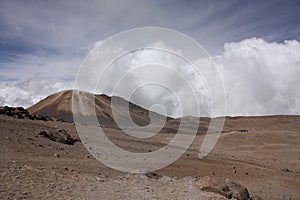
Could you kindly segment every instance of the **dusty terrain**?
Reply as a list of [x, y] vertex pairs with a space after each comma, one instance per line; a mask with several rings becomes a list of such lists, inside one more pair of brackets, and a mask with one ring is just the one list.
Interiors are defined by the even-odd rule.
[[[204, 192], [195, 186], [201, 177], [207, 176], [228, 178], [242, 185], [248, 189], [251, 197], [258, 196], [264, 199], [300, 199], [300, 116], [239, 117], [227, 117], [222, 135], [212, 152], [205, 159], [199, 159], [198, 154], [209, 119], [205, 118], [200, 123], [197, 136], [188, 151], [174, 163], [169, 166], [158, 171], [159, 177], [148, 177], [142, 174], [130, 174], [117, 171], [107, 167], [92, 157], [79, 140], [74, 124], [65, 122], [22, 119], [17, 119], [10, 116], [0, 115], [0, 199], [151, 199], [226, 199], [225, 197], [213, 192]], [[141, 152], [153, 151], [165, 145], [175, 132], [179, 123], [178, 119], [170, 119], [164, 129], [156, 136], [143, 140], [127, 136], [114, 126], [103, 127], [107, 136], [117, 145], [130, 151]], [[72, 145], [63, 143], [56, 138], [47, 137], [40, 132], [57, 134], [62, 129], [77, 142]], [[248, 130], [243, 133], [239, 130]]]
[[[73, 124], [69, 123], [50, 121], [34, 121], [27, 119], [15, 119], [11, 117], [1, 116], [0, 121], [1, 130], [0, 139], [1, 143], [0, 184], [1, 199], [20, 199], [24, 198], [33, 199], [43, 198], [76, 199], [88, 198], [99, 199], [120, 199], [125, 198], [130, 199], [134, 198], [143, 199], [166, 199], [171, 198], [176, 199], [208, 199], [219, 196], [197, 191], [192, 185], [193, 178], [197, 178], [208, 175], [227, 177], [247, 187], [251, 195], [257, 195], [265, 199], [299, 199], [300, 183], [300, 161], [299, 142], [300, 136], [299, 131], [292, 127], [299, 126], [299, 117], [272, 117], [264, 119], [247, 118], [227, 119], [226, 126], [232, 127], [232, 131], [224, 133], [212, 152], [204, 159], [198, 159], [199, 143], [203, 136], [198, 135], [192, 147], [177, 162], [157, 172], [165, 178], [150, 179], [142, 175], [131, 175], [110, 169], [91, 157], [80, 141], [72, 145], [62, 144], [41, 136], [38, 133], [44, 130], [53, 131], [64, 128], [70, 134], [77, 137]], [[147, 150], [149, 146], [142, 145], [140, 141], [133, 141], [129, 144], [134, 148]], [[240, 127], [249, 128], [249, 133], [241, 133], [235, 130]], [[113, 135], [118, 133], [111, 130], [107, 132]], [[114, 140], [119, 142], [122, 147], [122, 139]], [[281, 171], [286, 168], [291, 172]], [[262, 128], [268, 126], [268, 131]], [[274, 125], [269, 124], [274, 120]]]

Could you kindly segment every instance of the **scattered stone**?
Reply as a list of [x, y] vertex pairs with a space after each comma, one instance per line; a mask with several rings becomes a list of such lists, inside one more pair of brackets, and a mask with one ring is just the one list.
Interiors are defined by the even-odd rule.
[[105, 182], [105, 180], [100, 178], [96, 176], [96, 180], [100, 182]]
[[283, 168], [282, 170], [281, 168], [281, 171], [289, 173], [293, 173], [293, 171], [292, 171], [287, 168]]
[[33, 116], [34, 118], [34, 120], [40, 120], [45, 121], [49, 121], [49, 118], [45, 116], [37, 115]]
[[58, 154], [54, 153], [53, 156], [59, 158], [60, 156]]
[[161, 175], [157, 174], [159, 173], [153, 172], [147, 171], [149, 172], [145, 172], [145, 175], [149, 178], [153, 179], [157, 179], [161, 177]]
[[211, 192], [219, 194], [224, 196], [227, 198], [231, 199], [233, 198], [239, 200], [250, 200], [250, 196], [248, 191], [247, 188], [243, 187], [243, 186], [228, 179], [212, 176], [201, 177], [194, 185], [197, 188], [203, 191]]

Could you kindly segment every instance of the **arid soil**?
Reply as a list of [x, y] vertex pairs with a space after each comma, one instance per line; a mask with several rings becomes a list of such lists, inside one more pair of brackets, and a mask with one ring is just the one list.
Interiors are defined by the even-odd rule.
[[[300, 199], [300, 116], [244, 117], [227, 117], [222, 135], [212, 152], [203, 159], [199, 159], [198, 154], [204, 135], [199, 132], [191, 146], [185, 154], [173, 164], [156, 172], [160, 177], [151, 177], [141, 174], [129, 174], [110, 169], [91, 156], [80, 141], [73, 124], [68, 122], [19, 119], [10, 116], [0, 115], [0, 199], [225, 199], [227, 198], [215, 192], [201, 191], [197, 186], [203, 177], [207, 176], [228, 178], [240, 184], [247, 188], [251, 197], [258, 196], [262, 199]], [[164, 145], [172, 138], [177, 126], [175, 122], [167, 124], [167, 128], [158, 135], [144, 141], [140, 139], [128, 138], [125, 134], [120, 134], [120, 130], [113, 127], [104, 127], [107, 136], [115, 143], [121, 147], [132, 151], [143, 152], [155, 150]], [[74, 145], [65, 143], [63, 138], [58, 138], [57, 134], [62, 131], [75, 141]], [[208, 123], [206, 118], [200, 125], [204, 130]], [[53, 136], [52, 138], [40, 133], [44, 131]], [[247, 130], [247, 132], [242, 132], [238, 130]]]

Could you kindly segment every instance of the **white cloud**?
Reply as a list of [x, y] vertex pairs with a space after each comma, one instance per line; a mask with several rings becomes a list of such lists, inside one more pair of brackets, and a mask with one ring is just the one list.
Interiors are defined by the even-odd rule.
[[[269, 43], [261, 39], [255, 38], [251, 38], [234, 43], [225, 43], [223, 54], [211, 57], [217, 65], [224, 82], [224, 87], [226, 94], [226, 103], [227, 115], [259, 115], [282, 114], [300, 114], [300, 43], [295, 40], [284, 41], [283, 43]], [[113, 93], [113, 88], [118, 80], [126, 73], [130, 73], [122, 83], [120, 89], [113, 94], [126, 97], [127, 93], [137, 87], [153, 80], [164, 83], [170, 88], [174, 89], [174, 93], [183, 99], [179, 102], [185, 106], [188, 115], [194, 115], [196, 113], [196, 108], [200, 108], [200, 115], [210, 115], [211, 111], [211, 101], [208, 90], [205, 86], [204, 80], [188, 65], [158, 51], [149, 50], [145, 51], [136, 52], [130, 56], [121, 59], [114, 65], [112, 65], [106, 73], [106, 80], [100, 85], [101, 91], [109, 94]], [[156, 86], [148, 86], [141, 89], [131, 97], [131, 101], [139, 104], [147, 108], [156, 103], [162, 104], [166, 108], [167, 114], [176, 117], [180, 115], [180, 105], [177, 99], [165, 89], [159, 88]], [[159, 63], [170, 67], [179, 72], [183, 79], [188, 81], [192, 88], [195, 89], [199, 101], [197, 105], [191, 102], [191, 92], [188, 85], [180, 80], [180, 77], [163, 67], [159, 68], [145, 68], [145, 70], [133, 70], [142, 65], [148, 65], [154, 63]], [[205, 79], [216, 79], [215, 75], [208, 72], [204, 72], [208, 75]], [[206, 60], [201, 60], [202, 64], [205, 65]]]
[[269, 43], [257, 38], [252, 38], [234, 43], [228, 43], [224, 45], [224, 50], [223, 54], [215, 57], [214, 60], [218, 65], [222, 74], [227, 95], [227, 107], [229, 115], [257, 115], [280, 114], [300, 114], [300, 43], [294, 40], [286, 41], [283, 43]]
[[1, 92], [0, 101], [0, 105], [17, 106], [29, 107], [34, 104], [46, 97], [52, 94], [63, 90], [72, 88], [72, 83], [66, 82], [59, 82], [55, 81], [43, 80], [37, 78], [35, 79], [29, 79], [21, 81], [0, 82], [0, 94]]
[[[187, 63], [179, 57], [164, 51], [149, 49], [144, 49], [140, 51], [135, 51], [120, 58], [109, 66], [101, 78], [100, 82], [96, 91], [99, 93], [105, 93], [109, 95], [120, 96], [144, 107], [149, 109], [152, 105], [157, 104], [162, 105], [169, 116], [178, 117], [183, 113], [186, 115], [198, 115], [198, 107], [201, 115], [209, 115], [210, 111], [210, 107], [209, 94], [201, 77], [196, 74], [191, 65]], [[94, 73], [87, 71], [90, 82], [82, 81], [82, 83], [90, 85], [85, 88], [93, 88], [96, 81], [91, 80], [98, 80], [99, 73], [101, 73], [101, 66], [105, 66], [101, 63], [102, 59], [96, 60], [101, 56], [96, 53], [90, 57], [86, 68], [93, 69]], [[154, 43], [160, 48], [165, 49], [165, 43], [158, 41]], [[195, 101], [194, 94], [195, 93], [199, 101], [198, 105]], [[175, 50], [176, 53], [180, 53], [180, 50]]]
[[[286, 41], [282, 43], [269, 43], [261, 39], [256, 38], [253, 38], [234, 43], [226, 43], [222, 54], [212, 57], [217, 65], [222, 76], [226, 93], [227, 107], [227, 115], [259, 115], [282, 114], [300, 114], [300, 42], [293, 40]], [[136, 69], [130, 73], [125, 78], [121, 85], [118, 96], [124, 94], [131, 89], [150, 80], [158, 80], [173, 88], [177, 95], [184, 99], [182, 103], [188, 107], [189, 114], [193, 114], [196, 106], [200, 109], [201, 114], [208, 115], [210, 112], [210, 98], [204, 82], [201, 77], [197, 76], [189, 66], [182, 63], [158, 52], [152, 51], [141, 51], [119, 61], [106, 72], [106, 78], [104, 84], [100, 86], [103, 93], [112, 94], [113, 87], [117, 80], [127, 72]], [[0, 104], [4, 105], [23, 106], [27, 107], [35, 103], [48, 95], [61, 90], [71, 88], [73, 84], [57, 81], [46, 81], [40, 78], [23, 81], [5, 82], [0, 82], [0, 92], [1, 90]], [[174, 116], [178, 116], [180, 112], [180, 108], [177, 100], [165, 89], [159, 88], [156, 86], [147, 86], [136, 91], [132, 97], [132, 101], [149, 108], [153, 104], [158, 103], [164, 105], [168, 114]], [[142, 64], [150, 64], [157, 62], [170, 66], [175, 70], [177, 70], [184, 79], [188, 80], [197, 93], [199, 100], [199, 105], [194, 104], [191, 100], [188, 86], [181, 79], [168, 69], [151, 68], [151, 70], [138, 71], [138, 66]]]

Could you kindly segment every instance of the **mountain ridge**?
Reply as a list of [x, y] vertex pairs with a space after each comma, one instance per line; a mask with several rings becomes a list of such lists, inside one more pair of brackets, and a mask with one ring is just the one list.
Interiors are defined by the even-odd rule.
[[[174, 118], [164, 116], [154, 112], [132, 103], [126, 100], [121, 97], [116, 96], [110, 97], [104, 94], [94, 94], [87, 92], [76, 90], [63, 90], [63, 91], [50, 95], [27, 109], [30, 114], [37, 115], [42, 115], [64, 120], [70, 122], [74, 122], [73, 114], [78, 114], [78, 115], [87, 117], [91, 115], [93, 110], [88, 110], [93, 109], [90, 105], [95, 105], [95, 109], [98, 120], [107, 123], [113, 120], [116, 113], [117, 116], [126, 117], [125, 109], [127, 109], [126, 105], [129, 105], [129, 112], [132, 119], [139, 125], [146, 126], [150, 121], [149, 114], [159, 119], [165, 119], [170, 120]], [[76, 105], [87, 104], [86, 107], [79, 107], [73, 110], [72, 106], [74, 100]], [[114, 101], [117, 105], [117, 109], [112, 108], [111, 105], [112, 98], [114, 98]], [[113, 117], [112, 109], [114, 109], [114, 115]], [[87, 110], [83, 108], [88, 108]]]

